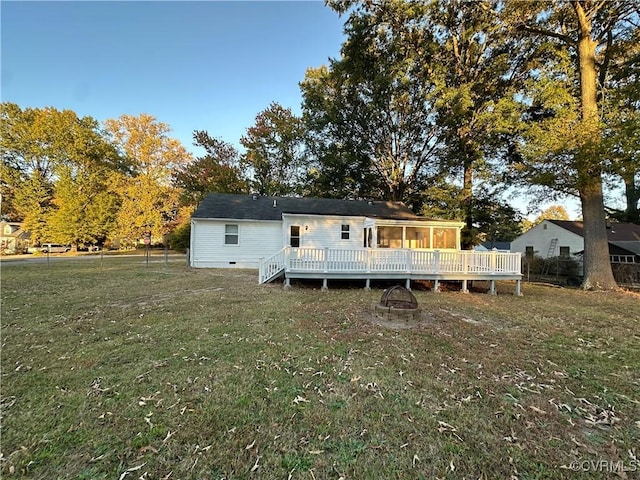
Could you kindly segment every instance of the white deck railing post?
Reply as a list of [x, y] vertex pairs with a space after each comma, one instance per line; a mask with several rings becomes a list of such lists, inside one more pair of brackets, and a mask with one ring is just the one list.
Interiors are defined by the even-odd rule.
[[490, 273], [495, 274], [497, 270], [497, 250], [494, 248], [491, 252], [491, 257]]
[[440, 252], [439, 250], [435, 250], [433, 260], [434, 258], [434, 266], [433, 264], [434, 269], [434, 273], [439, 273], [440, 267]]
[[323, 263], [324, 267], [324, 271], [326, 274], [329, 270], [328, 271], [329, 253], [329, 249], [330, 248], [326, 247], [324, 249], [324, 261]]

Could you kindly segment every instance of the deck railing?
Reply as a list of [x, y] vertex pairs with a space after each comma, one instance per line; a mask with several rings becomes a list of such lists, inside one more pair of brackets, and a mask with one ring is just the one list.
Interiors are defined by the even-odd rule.
[[485, 274], [497, 273], [504, 274], [520, 274], [520, 253], [501, 252], [451, 251], [395, 249], [357, 249], [349, 250], [322, 248], [287, 248], [281, 250], [282, 258], [277, 254], [273, 257], [281, 267], [293, 272], [361, 273], [375, 272], [380, 273], [387, 272]]
[[273, 278], [282, 272], [287, 264], [287, 257], [291, 247], [286, 247], [267, 258], [260, 261], [259, 268], [259, 283], [269, 282]]

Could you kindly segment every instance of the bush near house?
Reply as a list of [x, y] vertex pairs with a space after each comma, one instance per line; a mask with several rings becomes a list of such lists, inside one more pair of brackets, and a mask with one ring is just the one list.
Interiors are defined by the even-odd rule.
[[581, 262], [577, 259], [573, 257], [558, 256], [547, 258], [543, 258], [539, 256], [523, 257], [523, 272], [525, 276], [529, 273], [536, 276], [552, 276], [565, 278], [571, 276], [581, 275], [582, 267]]

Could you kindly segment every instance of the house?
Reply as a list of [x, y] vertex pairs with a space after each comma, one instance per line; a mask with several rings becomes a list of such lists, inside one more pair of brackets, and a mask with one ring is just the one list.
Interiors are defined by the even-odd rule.
[[[584, 251], [584, 232], [583, 223], [578, 221], [544, 220], [511, 242], [511, 251], [520, 252], [528, 256], [539, 256], [545, 258], [568, 256], [580, 254]], [[621, 263], [640, 263], [640, 225], [625, 223], [609, 223], [607, 227], [607, 235], [609, 246], [610, 259], [612, 264]]]
[[30, 233], [22, 229], [22, 224], [17, 222], [9, 222], [2, 220], [0, 223], [0, 252], [3, 254], [13, 254], [26, 252], [28, 250], [30, 243]]
[[191, 219], [190, 265], [197, 268], [258, 268], [259, 282], [264, 283], [283, 275], [287, 286], [291, 278], [320, 278], [325, 288], [329, 279], [364, 279], [368, 287], [370, 279], [404, 279], [409, 286], [412, 279], [429, 279], [435, 282], [436, 288], [440, 280], [461, 280], [465, 291], [467, 279], [490, 279], [493, 292], [495, 279], [512, 279], [520, 281], [520, 255], [494, 252], [483, 253], [460, 250], [461, 222], [428, 219], [416, 215], [402, 203], [395, 202], [259, 196], [211, 193], [198, 207]]
[[506, 241], [493, 241], [489, 240], [483, 242], [479, 245], [474, 246], [474, 250], [479, 251], [490, 251], [494, 249], [501, 251], [507, 251], [507, 252], [511, 250], [511, 243]]

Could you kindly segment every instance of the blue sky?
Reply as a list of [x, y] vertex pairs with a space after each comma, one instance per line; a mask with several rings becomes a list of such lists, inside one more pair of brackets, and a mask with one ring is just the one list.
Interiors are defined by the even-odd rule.
[[90, 116], [100, 121], [126, 114], [149, 113], [172, 128], [171, 135], [181, 141], [186, 148], [200, 154], [192, 145], [193, 130], [204, 130], [238, 146], [239, 139], [253, 123], [256, 115], [275, 101], [299, 114], [301, 99], [298, 83], [304, 79], [306, 68], [319, 66], [338, 56], [343, 39], [341, 18], [321, 1], [217, 1], [177, 2], [160, 1], [58, 2], [4, 1], [0, 2], [1, 13], [2, 67], [1, 99], [23, 107], [51, 107], [74, 110], [79, 116]]

